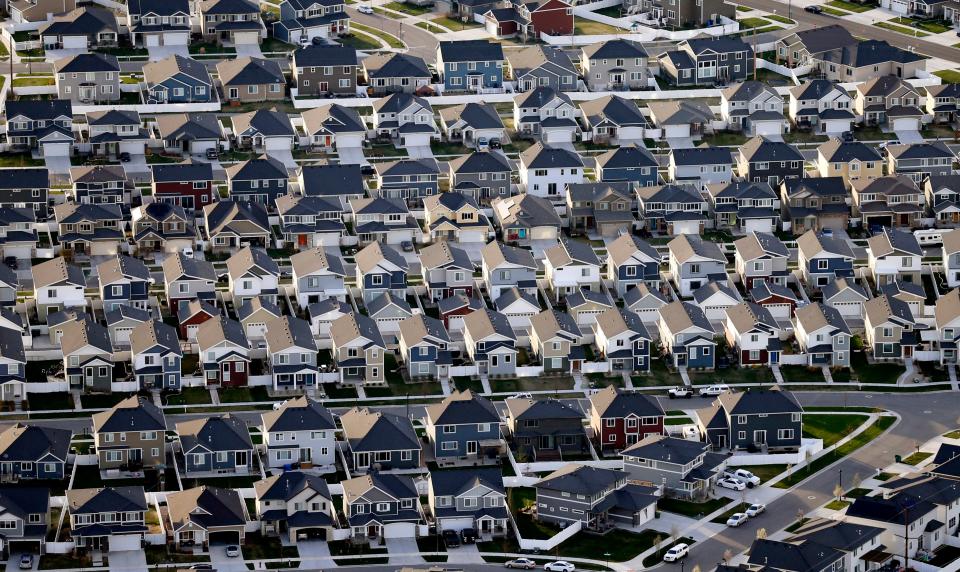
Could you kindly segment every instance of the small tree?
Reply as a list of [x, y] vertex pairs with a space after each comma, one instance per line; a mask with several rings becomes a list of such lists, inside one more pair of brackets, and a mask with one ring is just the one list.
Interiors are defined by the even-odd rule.
[[672, 540], [675, 541], [679, 535], [679, 530], [677, 525], [676, 524], [672, 524], [670, 530], [670, 535]]
[[842, 500], [844, 491], [843, 487], [838, 483], [839, 484], [836, 484], [833, 490], [834, 495], [838, 501]]
[[663, 539], [662, 538], [658, 533], [653, 540], [653, 544], [655, 549], [656, 554], [659, 555], [661, 548], [662, 543]]
[[855, 473], [852, 482], [854, 489], [859, 488], [862, 483], [862, 479], [859, 473]]
[[811, 464], [813, 457], [813, 453], [811, 449], [807, 448], [804, 455], [805, 459], [805, 464], [807, 472], [809, 473], [811, 469]]
[[732, 559], [734, 555], [731, 549], [728, 548], [723, 552], [722, 559], [724, 563], [728, 562]]
[[765, 528], [759, 528], [756, 533], [756, 537], [758, 540], [762, 540], [767, 538], [767, 532]]

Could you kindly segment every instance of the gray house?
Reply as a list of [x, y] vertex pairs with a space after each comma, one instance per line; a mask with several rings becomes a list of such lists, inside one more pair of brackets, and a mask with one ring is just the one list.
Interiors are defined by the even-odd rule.
[[928, 177], [949, 175], [953, 173], [953, 164], [956, 158], [953, 152], [941, 141], [891, 145], [886, 148], [887, 173], [905, 175], [920, 185]]
[[662, 486], [661, 495], [692, 499], [705, 497], [714, 485], [718, 474], [718, 468], [725, 460], [725, 456], [708, 452], [708, 444], [701, 442], [682, 439], [661, 435], [650, 435], [622, 452], [625, 472], [630, 480], [648, 483], [653, 486]]
[[500, 153], [482, 152], [478, 152], [467, 155], [461, 155], [446, 163], [449, 169], [450, 189], [473, 198], [479, 204], [488, 205], [492, 198], [507, 196], [511, 194], [511, 180], [512, 168], [506, 156]]
[[566, 526], [579, 521], [583, 529], [603, 531], [618, 522], [635, 528], [654, 518], [657, 498], [653, 487], [628, 482], [628, 474], [622, 471], [575, 464], [569, 464], [543, 477], [534, 486], [537, 495], [536, 506], [536, 517], [539, 521]]
[[515, 287], [522, 291], [535, 296], [537, 292], [537, 284], [536, 280], [537, 264], [530, 250], [506, 245], [497, 240], [493, 240], [481, 250], [482, 266], [482, 277], [489, 295], [494, 300], [498, 299], [505, 290]]
[[676, 50], [665, 52], [658, 59], [662, 75], [675, 86], [686, 86], [722, 83], [744, 80], [753, 75], [754, 63], [754, 55], [752, 47], [740, 38], [726, 36], [684, 40], [679, 43]]
[[699, 429], [706, 442], [715, 449], [778, 451], [796, 451], [801, 443], [803, 409], [791, 392], [781, 390], [775, 386], [769, 390], [751, 390], [735, 393], [721, 394], [712, 405], [697, 412]]
[[3, 509], [5, 517], [5, 527], [3, 549], [4, 555], [8, 554], [10, 544], [15, 542], [19, 546], [35, 553], [43, 553], [47, 530], [50, 523], [50, 489], [46, 487], [7, 487], [0, 489], [0, 505]]
[[436, 459], [439, 465], [497, 463], [504, 444], [500, 429], [501, 418], [496, 408], [490, 400], [469, 390], [455, 391], [438, 403], [427, 406], [425, 418], [426, 433], [433, 446]]
[[459, 532], [466, 528], [473, 528], [481, 538], [506, 535], [508, 528], [508, 517], [505, 503], [506, 497], [500, 468], [471, 468], [431, 472], [429, 479], [428, 503], [440, 530], [453, 530]]
[[511, 438], [512, 444], [520, 459], [532, 461], [561, 460], [566, 457], [584, 455], [589, 449], [583, 414], [578, 408], [552, 398], [541, 400], [509, 398], [505, 401], [506, 409], [506, 426]]
[[107, 103], [120, 101], [120, 67], [116, 56], [96, 53], [85, 53], [60, 59], [53, 63], [58, 97], [77, 103]]
[[363, 72], [366, 77], [368, 86], [368, 93], [372, 96], [377, 97], [396, 92], [415, 93], [426, 87], [429, 91], [432, 74], [422, 58], [408, 54], [396, 53], [371, 54], [362, 61]]
[[585, 46], [581, 49], [580, 66], [585, 81], [591, 91], [609, 91], [629, 89], [643, 89], [648, 87], [647, 80], [648, 76], [647, 67], [648, 55], [640, 43], [622, 39], [614, 39]]
[[340, 416], [344, 439], [348, 443], [350, 467], [352, 473], [363, 473], [371, 470], [412, 469], [420, 467], [421, 455], [420, 442], [409, 417], [382, 411], [372, 411], [366, 408], [354, 407]]
[[312, 45], [296, 50], [293, 54], [293, 59], [291, 67], [294, 84], [300, 96], [309, 95], [327, 95], [352, 96], [356, 95], [357, 61], [357, 52], [352, 47], [340, 46], [316, 46]]
[[345, 480], [341, 483], [343, 487], [343, 505], [341, 509], [352, 531], [352, 543], [381, 542], [388, 526], [392, 529], [391, 536], [413, 539], [417, 536], [416, 526], [423, 521], [416, 484], [410, 476], [373, 472], [367, 475]]
[[578, 73], [569, 57], [562, 49], [550, 46], [531, 46], [516, 50], [505, 51], [510, 77], [516, 84], [516, 92], [527, 92], [537, 87], [546, 86], [558, 91], [576, 91], [578, 79]]
[[185, 421], [176, 424], [180, 452], [183, 456], [183, 471], [186, 476], [201, 476], [227, 474], [246, 475], [252, 470], [253, 464], [254, 449], [246, 423], [238, 418], [228, 414], [224, 416], [215, 416]]

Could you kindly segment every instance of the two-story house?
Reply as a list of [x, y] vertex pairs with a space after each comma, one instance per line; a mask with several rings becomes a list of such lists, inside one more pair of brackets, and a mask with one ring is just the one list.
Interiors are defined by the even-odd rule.
[[105, 256], [116, 255], [119, 249], [119, 244], [125, 239], [125, 217], [119, 204], [87, 204], [63, 203], [55, 206], [53, 210], [58, 226], [60, 243], [66, 251], [75, 255]]
[[260, 523], [260, 531], [263, 536], [284, 536], [290, 543], [294, 543], [304, 535], [318, 534], [324, 537], [331, 537], [337, 526], [336, 507], [326, 481], [320, 476], [299, 471], [285, 471], [255, 482], [253, 486], [256, 500], [257, 519]]
[[305, 96], [356, 95], [358, 59], [356, 50], [347, 46], [325, 45], [310, 45], [294, 51], [291, 72], [298, 95]]
[[572, 143], [580, 130], [576, 118], [579, 111], [567, 94], [559, 92], [548, 86], [534, 88], [530, 93], [521, 93], [514, 97], [513, 119], [518, 136], [522, 138], [535, 139], [547, 144]]
[[787, 267], [790, 254], [788, 249], [779, 238], [772, 234], [754, 231], [734, 242], [734, 255], [735, 269], [746, 289], [750, 290], [763, 281], [785, 286], [789, 275]]
[[134, 0], [128, 4], [126, 19], [126, 26], [130, 35], [131, 44], [136, 47], [180, 46], [184, 47], [188, 46], [191, 29], [190, 15], [191, 11], [187, 0], [176, 0], [167, 2], [162, 0]]
[[637, 208], [641, 227], [649, 232], [675, 236], [683, 234], [699, 234], [704, 230], [709, 208], [709, 203], [693, 184], [683, 183], [677, 184], [671, 183], [663, 185], [642, 187], [636, 187]]
[[81, 204], [92, 203], [96, 204], [105, 203], [124, 203], [129, 204], [132, 185], [128, 180], [122, 167], [109, 165], [90, 165], [92, 166], [73, 167], [69, 170], [72, 184], [72, 197], [74, 201]]
[[562, 313], [554, 309], [549, 309], [530, 317], [530, 339], [532, 354], [541, 360], [543, 367], [544, 374], [567, 373], [581, 370], [585, 358], [584, 350], [581, 345], [583, 335], [574, 318], [568, 313]]
[[370, 476], [381, 470], [419, 468], [421, 463], [421, 453], [420, 442], [409, 417], [383, 411], [372, 411], [367, 408], [355, 407], [340, 415], [340, 420], [343, 431], [343, 438], [349, 448], [348, 457], [352, 464], [350, 468], [352, 473], [362, 473], [371, 471]]
[[714, 487], [720, 470], [726, 457], [708, 451], [709, 445], [703, 442], [653, 434], [622, 451], [624, 471], [630, 479], [662, 486], [662, 496], [689, 499], [701, 499], [706, 497]]
[[699, 235], [683, 234], [668, 242], [668, 250], [669, 276], [681, 297], [689, 297], [704, 284], [717, 280], [726, 281], [726, 269], [727, 259], [720, 247], [716, 243], [703, 240]]
[[336, 422], [330, 411], [319, 402], [305, 396], [300, 396], [281, 403], [279, 407], [261, 414], [261, 429], [266, 452], [268, 466], [272, 468], [283, 468], [289, 465], [297, 464], [302, 468], [313, 467], [325, 472], [336, 466]]
[[713, 369], [715, 362], [715, 350], [714, 331], [702, 308], [689, 302], [674, 301], [660, 309], [660, 319], [657, 324], [660, 336], [660, 342], [672, 366], [677, 368], [684, 367], [695, 369]]
[[841, 177], [848, 186], [852, 181], [864, 178], [874, 178], [883, 176], [883, 159], [876, 147], [857, 141], [844, 141], [838, 138], [832, 138], [817, 148], [817, 156], [816, 167], [820, 178], [835, 177]]
[[523, 292], [536, 296], [537, 290], [536, 278], [537, 264], [531, 252], [525, 249], [506, 245], [494, 239], [481, 250], [481, 265], [482, 279], [489, 296], [495, 301], [502, 295], [504, 291], [514, 287]]
[[250, 345], [240, 322], [218, 315], [204, 319], [196, 329], [196, 340], [199, 350], [202, 371], [207, 385], [218, 385], [226, 387], [246, 386], [249, 373], [250, 357]]
[[849, 131], [855, 118], [852, 111], [853, 101], [848, 92], [834, 82], [826, 79], [809, 79], [800, 85], [790, 88], [789, 93], [788, 110], [789, 116], [796, 129], [829, 134], [840, 134]]
[[392, 538], [405, 538], [413, 540], [417, 537], [417, 527], [423, 520], [417, 487], [412, 477], [405, 475], [382, 473], [374, 471], [366, 475], [343, 481], [343, 503], [340, 509], [344, 514], [352, 532], [351, 541], [358, 544], [367, 543], [382, 543], [388, 528], [390, 528]]
[[83, 49], [101, 47], [116, 47], [118, 38], [118, 28], [117, 17], [113, 12], [103, 8], [91, 6], [69, 10], [56, 10], [52, 18], [46, 20], [40, 27], [38, 31], [45, 50], [72, 49]]
[[275, 260], [270, 257], [264, 249], [245, 246], [226, 261], [228, 284], [229, 291], [233, 294], [233, 303], [238, 307], [242, 306], [245, 302], [257, 297], [263, 297], [272, 303], [276, 303], [278, 291], [278, 283], [280, 272], [279, 267]]
[[227, 181], [229, 199], [235, 201], [254, 201], [271, 208], [280, 197], [287, 194], [288, 173], [284, 164], [276, 158], [265, 155], [258, 158], [251, 159], [233, 164], [225, 169]]
[[604, 237], [616, 237], [622, 234], [629, 234], [633, 229], [635, 221], [632, 211], [633, 196], [631, 182], [599, 182], [595, 183], [567, 184], [566, 200], [570, 231], [574, 233], [596, 233]]
[[425, 89], [432, 91], [429, 87], [432, 77], [432, 73], [422, 58], [406, 53], [386, 52], [388, 53], [373, 53], [361, 61], [362, 75], [367, 82], [368, 89], [372, 90], [372, 95], [377, 97], [396, 92], [416, 93]]
[[898, 76], [892, 75], [883, 75], [866, 78], [857, 86], [854, 101], [854, 113], [868, 125], [886, 125], [896, 130], [915, 131], [919, 130], [923, 113], [923, 99], [918, 90]]
[[496, 142], [502, 143], [506, 138], [506, 129], [495, 107], [490, 103], [469, 102], [440, 110], [441, 127], [447, 140], [453, 142], [459, 142], [468, 147], [480, 150], [488, 149], [490, 145]]
[[215, 293], [218, 276], [211, 262], [187, 256], [179, 252], [166, 257], [162, 264], [165, 293], [172, 312], [177, 313], [180, 301], [198, 300], [210, 302], [214, 301], [216, 297]]
[[449, 242], [442, 240], [422, 249], [420, 253], [420, 260], [422, 271], [427, 287], [427, 294], [431, 300], [436, 301], [461, 293], [472, 297], [474, 283], [473, 274], [476, 267], [465, 251]]
[[622, 296], [630, 289], [642, 284], [658, 288], [661, 280], [660, 273], [660, 264], [663, 257], [649, 243], [632, 234], [623, 234], [607, 245], [606, 271], [605, 278], [613, 281], [617, 295]]
[[875, 360], [901, 360], [912, 357], [914, 348], [918, 342], [917, 324], [907, 303], [900, 299], [889, 295], [884, 294], [863, 303], [864, 337], [864, 348], [872, 354]]
[[130, 334], [130, 346], [134, 377], [142, 390], [162, 389], [169, 391], [179, 390], [181, 385], [181, 366], [182, 352], [176, 328], [170, 325], [155, 319], [151, 319], [136, 326]]
[[63, 480], [67, 474], [66, 468], [71, 441], [73, 434], [73, 430], [33, 425], [27, 425], [17, 422], [0, 432], [0, 480], [5, 482], [29, 480]]
[[503, 82], [504, 53], [501, 44], [483, 39], [479, 40], [441, 41], [437, 48], [436, 66], [445, 91], [453, 92], [462, 91], [482, 93], [487, 90], [494, 90], [502, 88]]
[[151, 166], [152, 178], [152, 192], [157, 201], [170, 203], [181, 206], [189, 212], [201, 209], [214, 202], [212, 183], [213, 177], [212, 167], [210, 163], [189, 160], [183, 163], [165, 164], [156, 164]]
[[780, 229], [781, 221], [781, 210], [779, 194], [765, 181], [738, 181], [727, 184], [708, 185], [707, 190], [714, 219], [714, 228], [731, 230], [738, 233], [760, 232], [769, 233]]
[[409, 270], [409, 265], [403, 255], [391, 246], [376, 242], [372, 242], [356, 254], [356, 270], [357, 282], [360, 286], [364, 304], [368, 304], [376, 298], [388, 292], [405, 298], [407, 287], [407, 274]]
[[554, 147], [538, 142], [520, 154], [518, 167], [521, 186], [530, 195], [555, 201], [561, 198], [566, 184], [579, 184], [584, 182], [584, 165], [580, 155], [566, 148]]
[[550, 199], [524, 193], [519, 195], [503, 198], [497, 198], [490, 202], [496, 224], [500, 230], [503, 241], [514, 244], [529, 245], [535, 240], [543, 240], [558, 239], [561, 235], [562, 222]]
[[499, 468], [472, 468], [440, 471], [433, 471], [429, 476], [428, 505], [437, 522], [439, 529], [443, 531], [451, 530], [458, 532], [470, 528], [476, 531], [480, 538], [499, 537], [507, 534], [508, 526], [508, 517], [506, 505], [506, 494], [501, 473]]
[[252, 469], [255, 452], [246, 423], [237, 417], [228, 414], [223, 416], [218, 415], [176, 423], [177, 443], [184, 460], [182, 470], [186, 476], [229, 475], [247, 475]]
[[146, 103], [205, 103], [217, 100], [214, 85], [208, 69], [202, 62], [175, 53], [165, 59], [148, 63], [143, 66], [143, 98]]
[[733, 174], [731, 155], [727, 148], [703, 146], [692, 148], [682, 148], [672, 147], [668, 157], [668, 179], [676, 183], [685, 183], [699, 187], [712, 184], [725, 184], [731, 182]]
[[861, 217], [861, 224], [872, 232], [879, 232], [880, 229], [890, 227], [904, 227], [909, 229], [919, 225], [926, 209], [924, 193], [911, 178], [903, 175], [894, 175], [871, 179], [851, 180], [852, 214]]
[[309, 45], [318, 39], [322, 44], [326, 40], [331, 40], [350, 33], [349, 21], [350, 17], [346, 10], [346, 3], [342, 0], [283, 0], [280, 4], [279, 20], [273, 23], [273, 36], [282, 41], [296, 45]]
[[285, 241], [300, 251], [338, 247], [342, 238], [348, 233], [343, 218], [343, 207], [336, 198], [287, 194], [277, 198], [276, 207], [280, 220], [280, 226]]
[[[4, 107], [8, 126], [7, 139], [12, 151], [26, 151], [37, 150], [41, 156], [51, 156], [62, 157], [71, 155], [75, 138], [72, 129], [72, 108], [71, 101], [67, 99], [55, 99], [51, 100], [27, 100], [11, 101]], [[11, 188], [20, 190], [43, 189], [43, 198], [36, 192], [26, 195], [33, 199], [20, 202], [38, 202], [41, 197], [46, 205], [45, 194], [49, 186], [46, 169], [25, 169], [15, 170], [7, 169], [4, 171], [23, 177]], [[35, 211], [45, 211], [39, 205], [35, 205]]]
[[131, 214], [132, 231], [137, 255], [144, 258], [152, 256], [157, 259], [156, 253], [165, 253], [169, 258], [185, 251], [189, 252], [193, 249], [196, 236], [195, 217], [187, 215], [183, 207], [171, 203], [151, 202], [132, 209]]
[[102, 471], [124, 467], [135, 472], [144, 467], [162, 467], [166, 466], [165, 445], [165, 437], [166, 425], [163, 411], [150, 400], [140, 396], [131, 396], [121, 401], [112, 408], [92, 415], [94, 442], [96, 448], [98, 465]]
[[445, 192], [437, 195], [430, 196], [423, 199], [424, 207], [424, 219], [431, 239], [449, 240], [460, 243], [485, 243], [494, 233], [489, 220], [482, 210], [474, 197], [470, 194], [455, 192]]
[[202, 0], [194, 5], [195, 15], [205, 42], [214, 42], [222, 46], [243, 46], [258, 45], [266, 35], [266, 29], [261, 20], [261, 13], [257, 4], [249, 0]]
[[511, 184], [512, 166], [503, 154], [488, 152], [476, 152], [466, 155], [459, 156], [446, 163], [449, 167], [450, 190], [471, 198], [478, 204], [489, 205], [492, 198], [506, 196], [511, 194]]
[[737, 166], [740, 175], [750, 181], [757, 182], [766, 181], [772, 186], [778, 186], [782, 180], [792, 178], [800, 178], [804, 176], [804, 158], [797, 148], [785, 142], [768, 139], [764, 137], [755, 137], [740, 147]]
[[798, 264], [805, 283], [811, 287], [820, 288], [838, 278], [852, 278], [854, 274], [854, 253], [847, 241], [839, 237], [829, 236], [809, 230], [797, 239], [798, 255]]
[[520, 462], [563, 459], [563, 455], [581, 455], [590, 447], [585, 429], [583, 413], [577, 408], [553, 398], [538, 400], [527, 398], [510, 398], [505, 401], [506, 411], [505, 419], [512, 446]]
[[[301, 115], [304, 129], [309, 139], [309, 147], [315, 151], [326, 152], [336, 149], [342, 155], [340, 159], [341, 163], [356, 163], [355, 151], [361, 148], [367, 137], [366, 123], [355, 109], [335, 104], [329, 104], [305, 110]], [[349, 152], [353, 152], [353, 156], [347, 156]], [[304, 68], [308, 70], [313, 68]]]
[[659, 183], [659, 164], [654, 156], [644, 147], [634, 144], [617, 146], [594, 157], [598, 181], [607, 182], [625, 182], [632, 183], [638, 186], [653, 186]]
[[246, 525], [250, 518], [244, 500], [236, 490], [203, 485], [182, 491], [172, 492], [167, 495], [167, 516], [172, 534], [172, 546], [176, 551], [195, 546], [208, 549], [212, 538], [242, 544], [244, 540]]
[[476, 365], [480, 374], [493, 377], [514, 375], [516, 370], [516, 359], [518, 351], [516, 347], [516, 336], [506, 317], [501, 313], [484, 308], [464, 316], [464, 342], [467, 354]]
[[922, 184], [927, 177], [951, 175], [953, 171], [953, 164], [956, 159], [955, 154], [943, 143], [939, 141], [929, 142], [889, 145], [885, 148], [887, 172], [892, 174], [905, 175], [918, 184]]
[[737, 350], [740, 366], [771, 365], [779, 363], [782, 350], [779, 336], [781, 331], [777, 321], [765, 307], [749, 302], [744, 302], [726, 309], [726, 319], [723, 325], [728, 346]]
[[340, 301], [345, 301], [347, 292], [344, 281], [346, 276], [345, 263], [339, 251], [318, 247], [312, 249], [299, 252], [290, 257], [290, 263], [292, 270], [292, 279], [296, 294], [297, 303], [300, 308], [306, 308], [311, 304], [317, 303], [329, 298], [334, 298]]
[[336, 319], [331, 323], [329, 332], [332, 345], [331, 351], [338, 366], [341, 384], [351, 384], [367, 386], [385, 385], [384, 356], [386, 345], [374, 319], [365, 315], [351, 312]]
[[107, 328], [97, 322], [85, 319], [68, 322], [64, 326], [60, 343], [63, 356], [64, 374], [71, 387], [90, 392], [110, 393], [113, 389], [114, 375], [113, 347]]
[[83, 270], [78, 266], [68, 263], [63, 256], [31, 266], [31, 273], [33, 284], [33, 296], [36, 301], [36, 306], [38, 317], [41, 321], [45, 321], [48, 315], [69, 308], [87, 306], [84, 291], [86, 284], [86, 279]]
[[440, 466], [464, 464], [482, 464], [497, 463], [504, 446], [500, 428], [500, 414], [490, 400], [469, 390], [462, 391], [456, 390], [438, 403], [427, 406], [425, 412], [425, 429], [436, 459]]
[[409, 207], [422, 207], [424, 198], [439, 194], [438, 180], [440, 169], [436, 159], [430, 158], [421, 159], [403, 159], [396, 161], [377, 163], [374, 167], [376, 171], [377, 187], [371, 194], [387, 199], [398, 201], [404, 201]]
[[803, 353], [807, 355], [807, 365], [813, 367], [825, 365], [831, 367], [848, 367], [851, 359], [851, 333], [843, 317], [837, 309], [828, 305], [816, 302], [797, 308], [795, 312], [794, 329], [796, 340]]
[[373, 127], [378, 137], [389, 137], [397, 148], [427, 146], [433, 138], [439, 137], [439, 131], [435, 122], [434, 111], [430, 103], [424, 98], [405, 92], [396, 92], [373, 101]]
[[658, 435], [664, 433], [664, 411], [656, 399], [642, 393], [630, 392], [611, 386], [607, 387], [592, 394], [589, 399], [590, 403], [589, 421], [597, 444], [604, 450], [621, 450], [633, 445], [651, 434]]
[[770, 86], [758, 81], [750, 80], [730, 86], [721, 92], [721, 117], [727, 122], [727, 129], [740, 131], [749, 136], [776, 136], [781, 134], [786, 126], [786, 120], [783, 114], [783, 98]]
[[654, 517], [656, 503], [655, 488], [637, 483], [627, 483], [628, 479], [623, 471], [570, 463], [548, 474], [534, 484], [536, 491], [536, 520], [564, 527], [578, 522], [583, 530], [602, 530], [620, 523], [626, 526], [640, 526]]
[[837, 231], [847, 229], [850, 216], [849, 194], [843, 177], [839, 176], [823, 177], [825, 176], [784, 180], [780, 187], [782, 211], [783, 218], [791, 223], [792, 232], [797, 236], [809, 230], [818, 231], [825, 229]]
[[559, 302], [564, 297], [581, 289], [594, 290], [600, 291], [600, 271], [601, 263], [593, 248], [589, 243], [570, 239], [563, 237], [557, 245], [546, 250], [544, 264], [545, 276], [555, 300]]
[[268, 370], [272, 377], [274, 391], [295, 391], [305, 388], [318, 387], [317, 345], [313, 337], [309, 322], [293, 316], [280, 316], [266, 323], [265, 341], [269, 363]]
[[870, 270], [875, 284], [878, 288], [887, 284], [900, 281], [911, 282], [919, 284], [922, 267], [921, 260], [923, 256], [923, 251], [914, 233], [894, 229], [884, 228], [882, 232], [873, 236], [867, 241], [868, 253], [868, 266]]
[[106, 104], [118, 102], [120, 98], [120, 65], [115, 55], [97, 53], [82, 53], [56, 60], [53, 64], [54, 78], [58, 97], [72, 102], [86, 104]]
[[614, 91], [620, 89], [641, 89], [647, 87], [648, 71], [648, 54], [639, 42], [617, 38], [586, 45], [581, 48], [580, 61], [580, 69], [589, 89], [593, 91]]
[[66, 491], [66, 506], [70, 527], [70, 535], [78, 549], [105, 550], [112, 552], [141, 550], [146, 532], [145, 516], [149, 508], [143, 486], [120, 486], [97, 488], [74, 488]]
[[127, 305], [146, 310], [148, 306], [149, 287], [154, 282], [146, 265], [139, 259], [124, 255], [117, 255], [101, 263], [96, 266], [100, 297], [105, 312], [111, 311], [122, 305]]
[[[380, 242], [386, 245], [397, 245], [406, 242], [419, 242], [421, 238], [420, 228], [406, 204], [403, 200], [379, 196], [372, 198], [351, 199], [349, 207], [354, 220], [354, 230], [361, 244]], [[418, 189], [394, 189], [395, 194], [418, 194]], [[414, 198], [410, 200], [422, 207], [421, 199]]]
[[723, 83], [734, 81], [742, 81], [754, 75], [754, 54], [751, 46], [739, 38], [726, 36], [684, 40], [680, 42], [675, 50], [668, 51], [659, 56], [660, 74], [673, 85], [684, 86]]
[[934, 225], [950, 226], [960, 222], [960, 175], [946, 175], [944, 176], [934, 176], [927, 179], [923, 185], [927, 204], [935, 221]]

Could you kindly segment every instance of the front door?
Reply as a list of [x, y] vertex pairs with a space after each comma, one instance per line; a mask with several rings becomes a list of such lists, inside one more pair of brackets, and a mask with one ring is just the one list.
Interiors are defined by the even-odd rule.
[[235, 88], [231, 87], [233, 88], [229, 88], [229, 99], [238, 99], [239, 97], [239, 92], [238, 88]]
[[766, 445], [766, 430], [754, 430], [754, 443], [758, 445]]
[[138, 463], [142, 461], [142, 449], [136, 448], [132, 448], [128, 450], [128, 457], [130, 462], [134, 462]]
[[356, 460], [357, 468], [364, 468], [369, 466], [370, 460], [369, 453], [363, 452], [365, 453], [356, 453]]
[[222, 364], [222, 370], [221, 381], [226, 382], [230, 380], [231, 366], [229, 362]]

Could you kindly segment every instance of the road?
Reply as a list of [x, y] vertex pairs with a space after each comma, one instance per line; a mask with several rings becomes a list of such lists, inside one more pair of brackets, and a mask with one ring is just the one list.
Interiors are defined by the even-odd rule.
[[[928, 56], [940, 58], [955, 62], [960, 62], [960, 49], [953, 48], [948, 44], [940, 44], [911, 37], [889, 30], [870, 25], [862, 24], [845, 19], [823, 14], [818, 15], [805, 12], [803, 8], [794, 4], [789, 10], [790, 17], [798, 22], [803, 29], [817, 27], [822, 27], [835, 24], [841, 24], [850, 31], [853, 35], [869, 39], [884, 40], [891, 44], [905, 49], [913, 47], [920, 53]], [[775, 11], [780, 14], [787, 15], [789, 2], [781, 2], [777, 0], [738, 0], [739, 4], [771, 13]]]
[[409, 48], [408, 53], [420, 57], [429, 64], [435, 60], [438, 41], [434, 35], [421, 28], [385, 17], [377, 13], [370, 15], [358, 13], [355, 5], [347, 5], [346, 9], [352, 21], [369, 27], [378, 29], [402, 39]]

